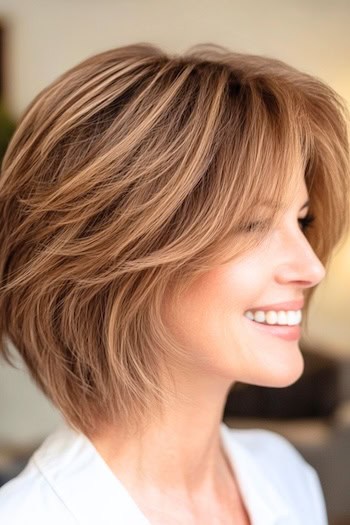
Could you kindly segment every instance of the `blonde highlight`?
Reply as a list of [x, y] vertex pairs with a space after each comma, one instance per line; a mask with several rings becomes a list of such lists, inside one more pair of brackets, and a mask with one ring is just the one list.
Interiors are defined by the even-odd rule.
[[[328, 264], [333, 248], [344, 238], [349, 226], [349, 149], [346, 105], [339, 95], [323, 82], [275, 59], [232, 52], [221, 46], [206, 44], [196, 46], [181, 56], [167, 54], [151, 44], [143, 43], [110, 50], [90, 57], [66, 72], [36, 96], [22, 117], [3, 160], [0, 181], [1, 252], [0, 257], [0, 353], [11, 363], [9, 341], [18, 349], [36, 383], [61, 411], [69, 423], [89, 435], [104, 424], [116, 421], [133, 431], [152, 418], [160, 417], [173, 392], [170, 388], [172, 360], [181, 363], [186, 351], [168, 332], [163, 317], [165, 298], [170, 289], [179, 301], [185, 288], [205, 271], [260, 244], [259, 235], [237, 236], [237, 229], [249, 221], [253, 207], [264, 201], [271, 203], [271, 227], [293, 194], [298, 170], [303, 169], [310, 197], [310, 210], [317, 218], [306, 237], [324, 265]], [[308, 290], [307, 302], [314, 292]]]

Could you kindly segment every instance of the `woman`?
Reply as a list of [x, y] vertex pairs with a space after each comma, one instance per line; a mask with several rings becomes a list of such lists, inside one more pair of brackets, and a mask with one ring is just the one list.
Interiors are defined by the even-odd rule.
[[22, 118], [4, 159], [0, 183], [0, 249], [2, 354], [11, 363], [9, 341], [18, 349], [37, 385], [61, 412], [68, 423], [46, 439], [21, 474], [0, 490], [0, 523], [73, 524], [320, 524], [328, 523], [320, 481], [315, 471], [286, 439], [271, 431], [231, 429], [221, 421], [227, 395], [236, 381], [273, 387], [289, 386], [301, 376], [304, 363], [299, 349], [301, 310], [304, 315], [314, 288], [323, 278], [330, 255], [348, 227], [349, 155], [344, 102], [323, 82], [271, 58], [234, 53], [215, 45], [198, 45], [183, 55], [171, 55], [150, 44], [136, 44], [100, 53], [71, 68], [36, 97]]

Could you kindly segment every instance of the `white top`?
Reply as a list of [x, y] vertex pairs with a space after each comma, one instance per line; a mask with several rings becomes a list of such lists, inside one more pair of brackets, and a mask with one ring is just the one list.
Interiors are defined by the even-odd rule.
[[[151, 525], [134, 500], [85, 435], [76, 432], [67, 425], [62, 425], [42, 443], [32, 456], [23, 472], [0, 488], [0, 525], [76, 525]], [[274, 432], [260, 429], [232, 429], [222, 422], [220, 429], [223, 448], [237, 478], [241, 494], [253, 525], [328, 525], [325, 503], [317, 472], [285, 438]]]

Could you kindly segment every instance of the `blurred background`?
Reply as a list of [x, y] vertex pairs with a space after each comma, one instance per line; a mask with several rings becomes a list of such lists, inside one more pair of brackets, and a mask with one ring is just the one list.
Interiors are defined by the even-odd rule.
[[[63, 72], [88, 56], [107, 49], [136, 42], [145, 41], [159, 45], [169, 51], [182, 52], [195, 43], [210, 42], [225, 45], [236, 51], [260, 54], [281, 59], [324, 80], [350, 102], [350, 0], [264, 0], [246, 0], [242, 3], [235, 0], [98, 0], [0, 0], [0, 156], [2, 156], [15, 125], [23, 110], [38, 92]], [[327, 277], [317, 291], [311, 307], [308, 329], [304, 329], [301, 345], [305, 360], [305, 373], [294, 385], [283, 389], [273, 389], [236, 384], [228, 398], [224, 418], [229, 426], [269, 428], [286, 436], [318, 471], [325, 495], [331, 525], [350, 524], [350, 233], [345, 242], [335, 250]], [[26, 373], [24, 365], [18, 357], [16, 370], [0, 361], [0, 486], [22, 469], [31, 453], [61, 421], [59, 414], [36, 388]]]

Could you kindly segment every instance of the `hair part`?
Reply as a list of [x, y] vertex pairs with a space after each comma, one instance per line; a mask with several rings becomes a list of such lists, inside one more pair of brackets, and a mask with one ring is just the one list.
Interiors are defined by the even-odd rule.
[[[142, 43], [114, 49], [92, 56], [64, 73], [36, 96], [24, 113], [4, 157], [0, 179], [0, 312], [0, 353], [12, 365], [9, 342], [17, 348], [36, 383], [73, 426], [89, 435], [113, 421], [132, 432], [160, 416], [175, 394], [170, 363], [183, 364], [187, 352], [172, 337], [164, 321], [165, 299], [171, 291], [175, 300], [200, 274], [257, 246], [262, 240], [261, 232], [241, 235], [242, 228], [251, 221], [254, 209], [261, 202], [271, 203], [270, 228], [276, 222], [295, 192], [297, 178], [303, 170], [310, 198], [310, 210], [317, 218], [306, 237], [324, 266], [349, 227], [349, 149], [346, 105], [342, 98], [322, 81], [273, 58], [231, 52], [225, 47], [208, 44], [195, 46], [182, 55], [167, 54], [152, 44]], [[307, 305], [313, 290], [307, 290]]]

